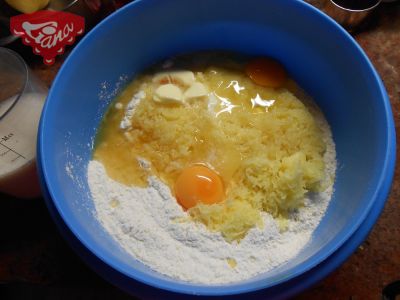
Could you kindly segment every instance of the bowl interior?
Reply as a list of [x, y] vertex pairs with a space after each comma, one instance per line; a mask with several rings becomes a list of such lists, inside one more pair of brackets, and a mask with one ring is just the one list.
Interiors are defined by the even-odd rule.
[[[368, 60], [353, 40], [330, 19], [301, 1], [285, 0], [218, 0], [189, 1], [184, 0], [156, 1], [146, 0], [132, 3], [105, 20], [84, 38], [68, 58], [53, 84], [41, 120], [39, 151], [44, 179], [55, 206], [66, 224], [82, 243], [98, 257], [123, 274], [154, 286], [178, 292], [215, 295], [243, 292], [271, 286], [300, 274], [318, 264], [334, 251], [354, 232], [365, 217], [374, 201], [385, 201], [379, 195], [388, 162], [388, 150], [392, 137], [390, 133], [391, 120], [388, 100], [380, 81]], [[152, 63], [179, 53], [214, 49], [222, 49], [257, 55], [273, 56], [283, 62], [290, 74], [319, 104], [331, 126], [336, 144], [338, 167], [334, 195], [326, 215], [314, 233], [311, 241], [296, 258], [274, 270], [243, 282], [221, 286], [203, 286], [176, 281], [151, 270], [127, 255], [100, 226], [93, 214], [93, 203], [88, 189], [86, 173], [96, 130], [107, 106], [126, 81]]]

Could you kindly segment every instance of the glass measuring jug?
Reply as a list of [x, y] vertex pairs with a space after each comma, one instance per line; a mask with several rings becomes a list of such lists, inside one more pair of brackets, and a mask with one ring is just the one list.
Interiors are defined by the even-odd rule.
[[36, 169], [36, 144], [38, 125], [42, 109], [47, 93], [47, 89], [31, 72], [22, 58], [16, 53], [8, 49], [0, 47], [0, 192], [6, 193], [21, 198], [33, 198], [40, 195], [40, 189]]

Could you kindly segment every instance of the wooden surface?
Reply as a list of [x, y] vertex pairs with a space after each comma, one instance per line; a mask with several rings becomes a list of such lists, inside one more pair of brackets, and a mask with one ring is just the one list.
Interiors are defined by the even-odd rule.
[[[19, 200], [0, 194], [0, 299], [134, 299], [113, 287], [87, 268], [69, 248], [58, 233], [47, 211], [42, 199], [26, 200]], [[318, 299], [380, 299], [382, 290], [387, 285], [400, 279], [400, 168], [397, 164], [392, 191], [382, 214], [368, 238], [350, 258], [339, 268], [316, 286], [294, 298], [299, 300]], [[399, 138], [400, 127], [400, 5], [395, 3], [381, 6], [369, 28], [355, 35], [356, 39], [368, 55], [381, 76], [389, 94], [396, 124], [397, 136]], [[34, 71], [46, 84], [50, 85], [66, 55], [57, 59], [56, 64], [51, 67], [44, 66], [39, 58], [29, 54], [25, 51], [25, 57]]]

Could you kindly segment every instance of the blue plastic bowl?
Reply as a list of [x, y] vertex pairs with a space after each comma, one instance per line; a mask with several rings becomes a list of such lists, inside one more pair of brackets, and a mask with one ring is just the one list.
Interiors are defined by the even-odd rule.
[[[301, 1], [289, 0], [205, 0], [199, 1], [177, 0], [160, 1], [154, 0], [143, 0], [133, 2], [107, 18], [86, 36], [68, 57], [53, 83], [41, 119], [38, 148], [38, 159], [42, 182], [50, 211], [66, 237], [74, 240], [73, 245], [89, 264], [120, 287], [133, 292], [131, 287], [139, 282], [172, 292], [196, 295], [228, 295], [252, 292], [262, 289], [265, 293], [277, 297], [288, 296], [310, 285], [335, 268], [348, 257], [371, 229], [385, 202], [393, 176], [395, 160], [395, 133], [389, 100], [379, 77], [364, 53], [352, 38], [338, 25], [319, 11]], [[314, 97], [331, 125], [336, 145], [338, 164], [335, 192], [327, 213], [314, 233], [311, 242], [291, 261], [271, 271], [239, 283], [213, 286], [186, 283], [169, 278], [151, 270], [125, 253], [103, 229], [93, 215], [94, 206], [87, 185], [86, 170], [92, 151], [93, 139], [102, 116], [116, 92], [122, 87], [121, 80], [130, 79], [150, 64], [180, 53], [207, 49], [226, 49], [256, 55], [272, 56], [283, 62], [292, 77]]]

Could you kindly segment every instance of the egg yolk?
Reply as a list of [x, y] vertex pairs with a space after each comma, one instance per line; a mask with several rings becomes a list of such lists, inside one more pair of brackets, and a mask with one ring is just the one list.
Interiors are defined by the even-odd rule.
[[218, 174], [206, 166], [200, 165], [194, 165], [183, 170], [179, 176], [175, 184], [175, 194], [178, 202], [183, 208], [188, 209], [193, 207], [200, 203], [208, 205], [221, 202], [224, 196], [224, 190], [223, 183]]
[[287, 78], [286, 72], [283, 66], [277, 61], [273, 59], [269, 58], [259, 58], [252, 60], [246, 65], [245, 69], [245, 73], [257, 84], [265, 87], [278, 88], [282, 86], [285, 82]]

